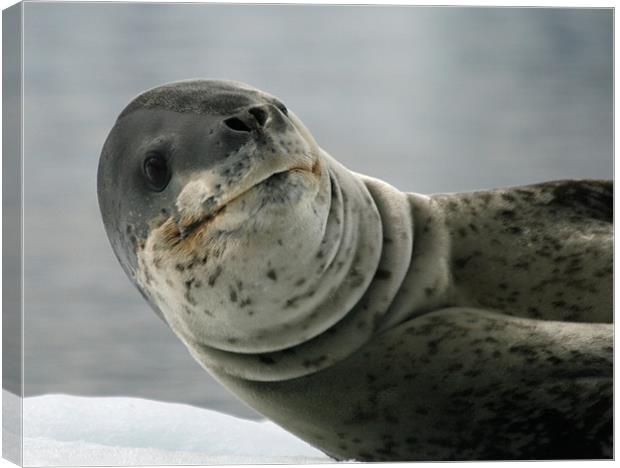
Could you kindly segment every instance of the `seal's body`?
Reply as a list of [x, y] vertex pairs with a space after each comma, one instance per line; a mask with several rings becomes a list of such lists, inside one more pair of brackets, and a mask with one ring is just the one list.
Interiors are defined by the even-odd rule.
[[564, 181], [470, 193], [427, 196], [403, 193], [383, 182], [350, 172], [319, 148], [300, 120], [278, 100], [243, 84], [217, 81], [187, 81], [159, 87], [140, 95], [122, 112], [103, 149], [99, 172], [99, 199], [108, 237], [127, 274], [197, 360], [236, 395], [270, 418], [336, 458], [366, 460], [417, 460], [611, 457], [612, 291], [612, 184], [605, 181]]

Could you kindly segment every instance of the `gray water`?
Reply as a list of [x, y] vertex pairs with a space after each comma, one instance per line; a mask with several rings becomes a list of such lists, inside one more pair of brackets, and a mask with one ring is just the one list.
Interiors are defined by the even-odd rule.
[[99, 216], [96, 195], [96, 169], [100, 149], [119, 111], [139, 91], [170, 81], [197, 77], [226, 78], [246, 82], [278, 96], [305, 122], [321, 146], [353, 170], [381, 178], [401, 189], [424, 193], [467, 190], [572, 177], [612, 178], [612, 10], [476, 9], [460, 8], [105, 4], [26, 3], [25, 16], [25, 395], [64, 392], [83, 395], [125, 395], [195, 404], [243, 416], [256, 416], [205, 373], [127, 281], [110, 249]]

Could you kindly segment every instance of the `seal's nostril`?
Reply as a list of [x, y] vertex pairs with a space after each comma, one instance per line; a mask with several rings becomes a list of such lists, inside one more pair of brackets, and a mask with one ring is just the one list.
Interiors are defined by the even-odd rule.
[[246, 125], [241, 119], [234, 117], [224, 120], [224, 124], [231, 129], [236, 131], [249, 132], [251, 131], [251, 128]]
[[255, 107], [248, 110], [248, 112], [255, 118], [259, 125], [260, 126], [264, 126], [264, 125], [267, 120], [267, 113], [263, 108], [257, 107]]
[[278, 109], [286, 116], [288, 116], [288, 110], [285, 105], [281, 103], [276, 103], [278, 104], [275, 104]]

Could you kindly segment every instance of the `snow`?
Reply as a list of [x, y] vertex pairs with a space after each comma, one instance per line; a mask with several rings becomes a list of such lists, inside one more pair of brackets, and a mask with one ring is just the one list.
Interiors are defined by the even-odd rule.
[[[24, 435], [23, 465], [28, 466], [61, 465], [153, 465], [198, 464], [331, 463], [332, 459], [269, 421], [251, 421], [187, 405], [124, 397], [81, 397], [65, 395], [45, 395], [23, 399]], [[3, 391], [4, 403], [19, 405], [17, 396]]]

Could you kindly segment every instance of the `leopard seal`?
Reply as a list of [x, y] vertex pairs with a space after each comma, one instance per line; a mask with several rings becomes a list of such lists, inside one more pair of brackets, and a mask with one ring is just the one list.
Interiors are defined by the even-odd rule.
[[98, 173], [98, 196], [104, 225], [114, 252], [127, 275], [198, 362], [234, 394], [267, 417], [335, 458], [367, 461], [612, 458], [612, 230], [612, 182], [589, 180], [566, 180], [456, 194], [425, 195], [401, 192], [383, 181], [349, 171], [320, 147], [299, 119], [279, 99], [242, 83], [212, 80], [190, 80], [167, 84], [141, 93], [121, 112], [102, 149]]

